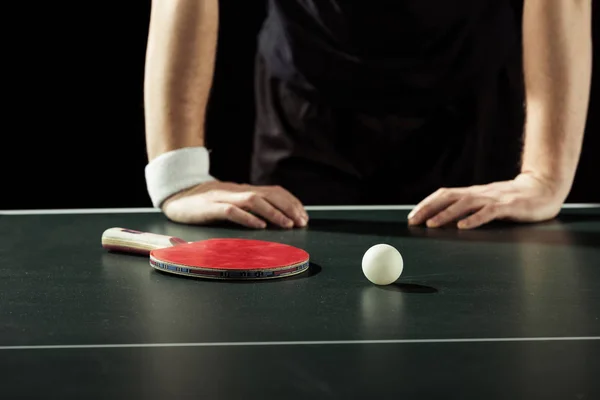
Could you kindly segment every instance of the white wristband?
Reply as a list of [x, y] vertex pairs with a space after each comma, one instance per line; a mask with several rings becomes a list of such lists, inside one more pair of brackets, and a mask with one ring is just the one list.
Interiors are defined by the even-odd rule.
[[167, 152], [160, 155], [148, 163], [145, 168], [145, 174], [147, 189], [153, 206], [159, 208], [166, 199], [172, 195], [183, 190], [202, 183], [216, 180], [209, 173], [209, 153], [205, 147], [188, 147]]

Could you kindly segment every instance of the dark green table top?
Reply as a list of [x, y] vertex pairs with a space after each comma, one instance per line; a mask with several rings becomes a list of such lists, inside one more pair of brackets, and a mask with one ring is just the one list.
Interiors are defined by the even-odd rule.
[[[198, 227], [171, 223], [160, 213], [143, 210], [32, 212], [1, 212], [0, 220], [0, 399], [46, 397], [88, 399], [102, 398], [153, 399], [179, 398], [210, 399], [442, 399], [600, 399], [600, 206], [565, 206], [559, 218], [542, 224], [527, 225], [495, 223], [476, 230], [409, 228], [406, 224], [407, 208], [309, 208], [311, 223], [306, 229], [252, 231], [229, 225]], [[145, 257], [108, 253], [99, 246], [102, 230], [117, 226], [178, 236], [191, 241], [212, 237], [245, 237], [279, 241], [306, 248], [313, 262], [309, 272], [290, 279], [255, 282], [218, 282], [173, 276], [153, 270]], [[405, 269], [397, 284], [378, 288], [363, 276], [360, 263], [364, 251], [377, 242], [392, 244], [403, 254]]]

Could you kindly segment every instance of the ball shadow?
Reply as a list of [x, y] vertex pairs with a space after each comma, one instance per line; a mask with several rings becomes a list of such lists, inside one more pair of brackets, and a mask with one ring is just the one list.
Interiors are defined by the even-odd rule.
[[428, 286], [418, 284], [410, 283], [395, 282], [389, 285], [379, 287], [382, 289], [389, 291], [405, 293], [414, 294], [433, 294], [438, 293], [438, 289]]

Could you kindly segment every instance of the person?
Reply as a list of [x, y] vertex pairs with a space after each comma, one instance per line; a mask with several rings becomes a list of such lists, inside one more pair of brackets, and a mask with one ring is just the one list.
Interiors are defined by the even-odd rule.
[[499, 219], [532, 223], [555, 218], [570, 192], [578, 162], [585, 126], [591, 78], [591, 0], [551, 1], [523, 0], [521, 13], [515, 13], [511, 0], [398, 0], [393, 6], [364, 1], [312, 0], [268, 0], [268, 13], [259, 35], [256, 59], [256, 117], [250, 182], [223, 182], [210, 175], [210, 153], [205, 144], [205, 115], [212, 83], [219, 23], [219, 0], [153, 0], [146, 57], [144, 90], [148, 163], [144, 172], [151, 201], [173, 221], [190, 224], [205, 224], [224, 219], [251, 228], [263, 228], [268, 223], [287, 228], [307, 226], [306, 204], [417, 204], [407, 218], [410, 225], [442, 226], [453, 224], [460, 229], [472, 229]]

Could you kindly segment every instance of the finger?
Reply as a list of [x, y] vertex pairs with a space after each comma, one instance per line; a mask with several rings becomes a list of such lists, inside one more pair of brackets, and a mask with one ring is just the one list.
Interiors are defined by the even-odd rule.
[[[227, 220], [247, 227], [261, 229], [266, 227], [266, 222], [248, 212], [247, 212], [232, 204], [226, 203], [204, 202], [194, 202], [193, 207], [191, 202], [182, 210], [170, 210], [172, 219], [179, 222], [195, 224], [202, 224], [211, 223], [217, 221]], [[201, 210], [203, 212], [190, 214], [190, 209]]]
[[261, 186], [257, 186], [243, 185], [247, 191], [252, 191], [257, 192], [273, 205], [283, 212], [287, 217], [292, 219], [294, 223], [300, 226], [304, 226], [308, 223], [309, 217], [301, 201], [289, 191], [279, 185]]
[[445, 225], [480, 209], [484, 206], [486, 201], [484, 198], [471, 196], [467, 196], [461, 198], [457, 201], [427, 220], [426, 223], [428, 227], [437, 227]]
[[457, 225], [459, 229], [473, 229], [481, 226], [488, 223], [493, 220], [501, 217], [500, 209], [497, 204], [490, 204], [485, 206], [478, 211], [471, 215], [459, 221]]
[[238, 224], [251, 228], [262, 229], [266, 227], [266, 222], [233, 204], [223, 203], [214, 203], [215, 208], [213, 212], [215, 213], [214, 219], [225, 219]]
[[278, 186], [267, 188], [264, 194], [266, 200], [268, 201], [280, 210], [287, 216], [293, 220], [295, 224], [302, 227], [306, 225], [308, 221], [308, 216], [301, 202], [288, 191]]
[[418, 204], [408, 216], [410, 226], [411, 225], [417, 225], [423, 223], [458, 200], [462, 192], [460, 189], [448, 189], [442, 188], [430, 195]]
[[243, 209], [259, 215], [274, 224], [286, 228], [292, 228], [295, 222], [289, 218], [262, 197], [262, 195], [255, 192], [248, 192], [246, 193], [232, 193], [233, 198], [232, 203]]

